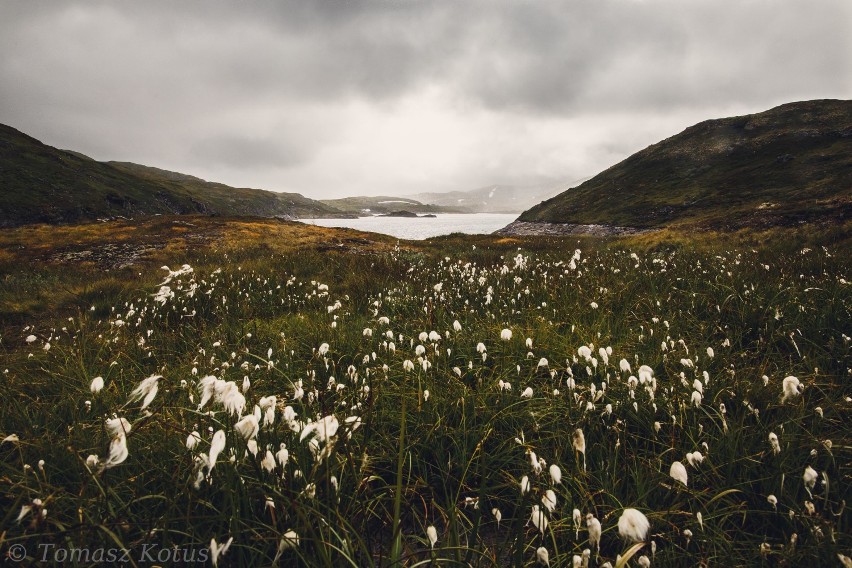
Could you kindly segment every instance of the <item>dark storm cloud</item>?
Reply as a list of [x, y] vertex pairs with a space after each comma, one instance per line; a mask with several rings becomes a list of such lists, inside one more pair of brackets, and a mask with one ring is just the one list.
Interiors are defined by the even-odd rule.
[[851, 3], [845, 0], [689, 0], [468, 1], [282, 2], [118, 1], [52, 2], [42, 1], [0, 3], [0, 119], [51, 144], [84, 151], [99, 159], [128, 159], [234, 183], [316, 194], [393, 190], [409, 184], [414, 192], [436, 182], [463, 187], [531, 176], [572, 178], [590, 174], [629, 153], [695, 121], [736, 112], [753, 112], [796, 99], [852, 96]]

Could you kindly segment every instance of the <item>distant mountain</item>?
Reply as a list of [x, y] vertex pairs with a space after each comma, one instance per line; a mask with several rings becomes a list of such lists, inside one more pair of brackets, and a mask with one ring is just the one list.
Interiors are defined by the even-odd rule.
[[125, 162], [99, 162], [77, 152], [53, 148], [8, 126], [0, 125], [0, 226], [14, 226], [32, 223], [68, 223], [107, 217], [161, 214], [181, 214], [196, 213], [296, 218], [347, 216], [335, 208], [295, 193], [279, 193], [255, 189], [235, 188], [183, 174]]
[[654, 228], [677, 224], [729, 230], [747, 227], [764, 227], [798, 224], [811, 221], [848, 221], [852, 212], [852, 100], [815, 100], [786, 104], [758, 114], [704, 121], [639, 152], [583, 183], [529, 209], [519, 217], [519, 221], [573, 224], [596, 224], [638, 228]]
[[438, 192], [417, 194], [412, 197], [420, 202], [447, 207], [454, 207], [463, 209], [467, 212], [486, 213], [519, 213], [543, 200], [548, 199], [575, 185], [579, 184], [582, 180], [577, 181], [534, 185], [491, 185], [467, 191]]
[[324, 204], [344, 212], [360, 216], [364, 216], [388, 214], [403, 209], [415, 213], [423, 214], [428, 213], [466, 213], [471, 212], [467, 208], [427, 204], [417, 200], [404, 197], [378, 196], [358, 196], [337, 199], [321, 200]]

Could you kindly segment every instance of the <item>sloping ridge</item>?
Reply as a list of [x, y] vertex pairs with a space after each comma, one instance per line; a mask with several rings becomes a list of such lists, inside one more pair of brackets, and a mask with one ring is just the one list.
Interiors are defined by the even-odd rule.
[[236, 188], [165, 170], [123, 162], [98, 162], [80, 153], [53, 148], [9, 126], [0, 125], [0, 226], [15, 226], [33, 223], [70, 223], [106, 217], [163, 214], [190, 214], [195, 213], [297, 218], [323, 216], [340, 216], [341, 212], [329, 206], [295, 193], [277, 193], [258, 189]]
[[578, 186], [545, 201], [521, 214], [518, 221], [591, 225], [596, 224], [640, 228], [655, 228], [677, 224], [727, 230], [749, 227], [793, 225], [814, 221], [846, 221], [852, 212], [852, 100], [815, 100], [786, 104], [758, 114], [704, 121], [631, 156]]

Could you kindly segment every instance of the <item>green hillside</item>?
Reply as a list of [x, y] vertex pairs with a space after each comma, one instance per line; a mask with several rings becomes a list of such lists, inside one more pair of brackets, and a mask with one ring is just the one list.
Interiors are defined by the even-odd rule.
[[190, 213], [298, 217], [341, 216], [341, 212], [329, 206], [294, 193], [278, 193], [255, 189], [235, 188], [186, 175], [129, 163], [99, 162], [73, 151], [60, 150], [46, 145], [8, 126], [0, 125], [0, 226], [14, 226], [35, 223], [67, 223], [106, 217]]
[[746, 227], [790, 226], [806, 222], [846, 220], [852, 211], [852, 101], [816, 100], [786, 104], [761, 113], [702, 122], [633, 155], [582, 184], [528, 210], [519, 217], [519, 221], [583, 224], [602, 224], [629, 227], [650, 228], [678, 224], [717, 229], [736, 229]]

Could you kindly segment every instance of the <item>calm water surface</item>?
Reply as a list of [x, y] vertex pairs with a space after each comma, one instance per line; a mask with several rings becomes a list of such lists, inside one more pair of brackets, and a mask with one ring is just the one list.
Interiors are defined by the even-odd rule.
[[479, 214], [438, 214], [436, 218], [365, 217], [354, 219], [306, 219], [302, 221], [308, 224], [327, 227], [343, 227], [385, 234], [404, 239], [417, 240], [458, 232], [468, 234], [488, 234], [504, 227], [516, 219], [519, 214], [502, 214], [483, 213]]

